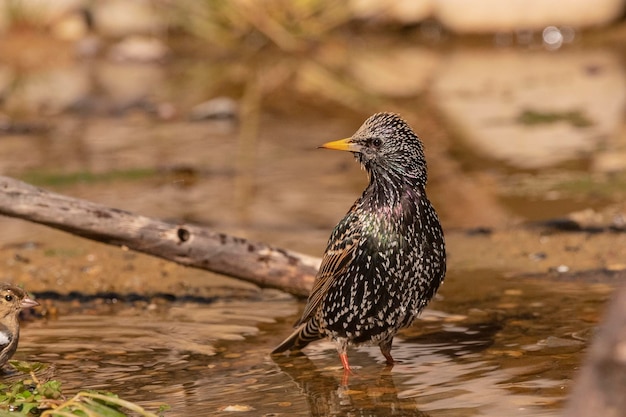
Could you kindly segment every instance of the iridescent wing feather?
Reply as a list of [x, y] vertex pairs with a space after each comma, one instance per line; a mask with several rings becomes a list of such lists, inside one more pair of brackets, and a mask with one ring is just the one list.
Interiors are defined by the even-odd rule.
[[328, 246], [324, 254], [318, 274], [301, 319], [293, 326], [296, 327], [306, 322], [313, 317], [323, 301], [325, 295], [328, 291], [337, 277], [341, 275], [349, 267], [355, 256], [355, 251], [358, 243], [361, 237], [360, 232], [346, 227], [351, 224], [355, 225], [350, 213], [338, 224], [330, 238]]

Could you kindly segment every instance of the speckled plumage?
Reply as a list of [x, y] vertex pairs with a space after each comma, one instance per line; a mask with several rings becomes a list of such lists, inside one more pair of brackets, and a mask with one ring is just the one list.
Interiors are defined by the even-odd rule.
[[368, 173], [370, 181], [367, 188], [332, 232], [313, 288], [301, 319], [296, 324], [297, 330], [272, 352], [275, 353], [301, 349], [312, 341], [327, 337], [335, 342], [344, 368], [348, 370], [347, 345], [378, 344], [389, 365], [394, 363], [391, 354], [392, 339], [400, 328], [409, 326], [434, 295], [444, 279], [446, 267], [445, 248], [442, 229], [436, 213], [426, 195], [427, 170], [422, 143], [405, 121], [395, 114], [379, 113], [370, 117], [351, 138], [328, 143], [321, 147], [351, 151]]

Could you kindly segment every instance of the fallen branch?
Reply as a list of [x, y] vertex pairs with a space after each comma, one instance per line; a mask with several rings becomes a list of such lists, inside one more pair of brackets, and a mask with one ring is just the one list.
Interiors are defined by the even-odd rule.
[[107, 207], [83, 200], [69, 197], [47, 191], [8, 177], [0, 176], [0, 214], [41, 224], [104, 243], [121, 246], [188, 266], [231, 276], [268, 288], [276, 288], [298, 296], [306, 296], [311, 288], [319, 263], [319, 259], [288, 250], [273, 247], [267, 244], [215, 232], [202, 227], [186, 224], [173, 224], [139, 215], [126, 211]]

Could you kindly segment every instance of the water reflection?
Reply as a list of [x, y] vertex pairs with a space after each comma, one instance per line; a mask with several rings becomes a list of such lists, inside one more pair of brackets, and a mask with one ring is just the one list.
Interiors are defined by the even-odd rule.
[[427, 416], [519, 415], [523, 416], [552, 415], [557, 411], [550, 411], [563, 397], [542, 398], [534, 393], [538, 391], [562, 388], [565, 381], [541, 377], [546, 370], [544, 366], [534, 365], [505, 368], [485, 350], [492, 344], [499, 325], [474, 325], [469, 331], [472, 335], [459, 332], [460, 337], [449, 337], [449, 332], [428, 333], [419, 338], [399, 340], [394, 352], [400, 363], [391, 368], [375, 362], [377, 358], [376, 348], [360, 348], [351, 353], [356, 362], [364, 365], [358, 368], [346, 383], [340, 366], [331, 364], [336, 360], [334, 347], [329, 343], [318, 344], [305, 355], [274, 358], [282, 371], [289, 375], [306, 398], [310, 413], [314, 416], [339, 415], [404, 415]]
[[303, 354], [288, 357], [282, 356], [274, 358], [280, 369], [291, 377], [306, 398], [309, 410], [311, 416], [346, 415], [360, 416], [383, 415], [405, 415], [426, 417], [428, 414], [419, 411], [417, 402], [410, 397], [400, 398], [394, 380], [391, 368], [387, 366], [376, 369], [363, 368], [356, 370], [354, 375], [350, 377], [351, 381], [347, 386], [344, 381], [343, 370], [339, 368], [318, 368], [313, 361]]
[[[354, 374], [346, 378], [340, 365], [324, 366], [335, 353], [334, 345], [324, 342], [318, 343], [307, 350], [307, 355], [300, 354], [272, 357], [284, 373], [289, 375], [306, 396], [311, 416], [340, 415], [396, 415], [429, 416], [419, 408], [436, 409], [442, 405], [437, 402], [447, 400], [446, 411], [462, 412], [466, 415], [472, 415], [467, 407], [456, 408], [457, 397], [467, 390], [459, 388], [454, 382], [458, 377], [468, 381], [474, 380], [490, 368], [482, 361], [474, 361], [482, 350], [493, 343], [493, 333], [499, 329], [497, 325], [477, 325], [460, 332], [439, 331], [401, 340], [396, 343], [393, 356], [399, 363], [391, 367], [382, 364], [376, 348], [360, 348], [351, 353], [356, 362], [364, 365], [355, 367]], [[459, 367], [454, 361], [461, 356], [470, 358], [468, 363]], [[429, 369], [432, 365], [438, 369]], [[449, 371], [446, 362], [450, 365]]]

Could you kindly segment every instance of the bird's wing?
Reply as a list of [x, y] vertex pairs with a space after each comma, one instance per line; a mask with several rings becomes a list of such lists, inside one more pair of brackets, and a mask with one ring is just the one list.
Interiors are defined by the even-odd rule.
[[9, 329], [9, 328], [2, 324], [0, 324], [0, 350], [2, 350], [6, 348], [6, 347], [10, 345], [13, 339], [13, 334]]
[[315, 313], [321, 304], [325, 295], [338, 276], [348, 268], [355, 256], [355, 251], [361, 236], [359, 232], [345, 226], [351, 223], [345, 218], [337, 227], [333, 233], [328, 246], [324, 254], [318, 274], [301, 319], [295, 325], [296, 327], [309, 320]]

